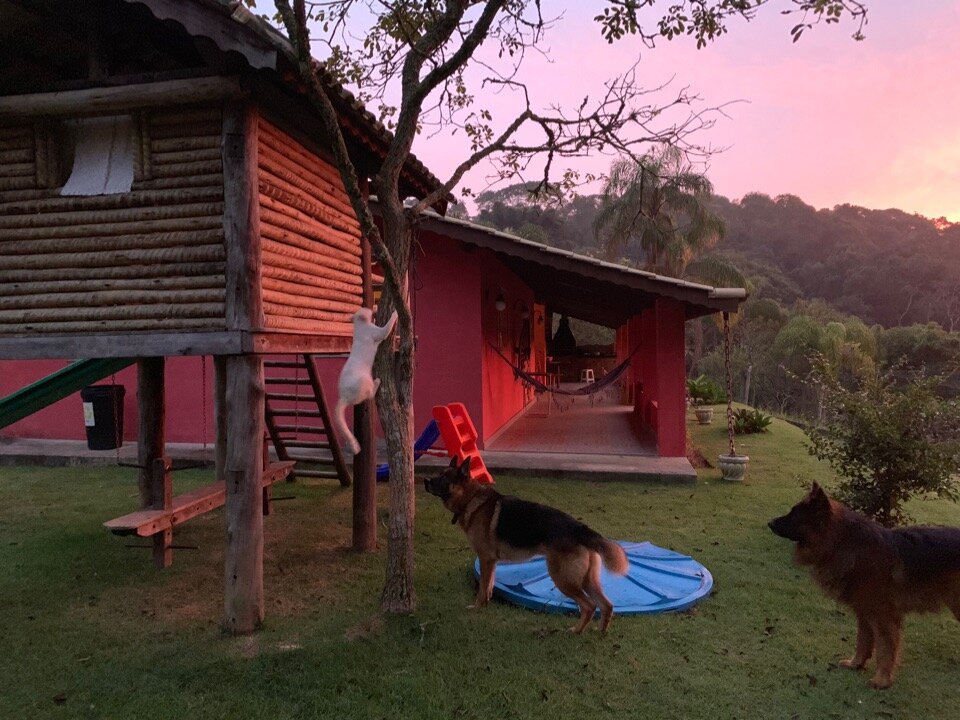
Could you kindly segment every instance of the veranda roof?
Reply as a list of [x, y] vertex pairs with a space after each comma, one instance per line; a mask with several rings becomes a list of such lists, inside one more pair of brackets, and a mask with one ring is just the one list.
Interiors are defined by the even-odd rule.
[[610, 327], [619, 327], [631, 317], [652, 306], [658, 297], [670, 298], [683, 302], [687, 320], [723, 311], [735, 312], [748, 295], [744, 288], [720, 288], [623, 266], [532, 241], [468, 221], [446, 217], [430, 212], [424, 215], [419, 226], [420, 231], [448, 237], [469, 245], [490, 250], [508, 267], [532, 288], [539, 302], [543, 302], [554, 311]]

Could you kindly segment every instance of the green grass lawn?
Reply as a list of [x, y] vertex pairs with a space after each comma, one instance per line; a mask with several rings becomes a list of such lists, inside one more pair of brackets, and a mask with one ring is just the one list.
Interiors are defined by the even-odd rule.
[[[703, 470], [695, 487], [498, 478], [500, 490], [559, 506], [611, 537], [644, 540], [691, 554], [706, 565], [715, 577], [715, 593], [689, 613], [615, 618], [609, 636], [567, 634], [572, 618], [540, 614], [497, 603], [482, 611], [467, 611], [473, 592], [468, 545], [438, 501], [418, 490], [417, 555], [419, 609], [414, 617], [380, 619], [376, 611], [383, 570], [383, 552], [362, 556], [349, 553], [350, 491], [327, 486], [284, 486], [267, 525], [265, 572], [268, 617], [263, 631], [249, 638], [231, 638], [221, 634], [223, 525], [220, 512], [201, 517], [177, 530], [175, 543], [198, 548], [176, 550], [174, 567], [160, 573], [152, 568], [149, 549], [124, 547], [135, 541], [108, 535], [100, 522], [134, 508], [135, 470], [0, 468], [0, 665], [2, 718], [416, 718], [806, 718], [956, 718], [960, 704], [960, 626], [948, 615], [913, 617], [906, 623], [904, 665], [896, 686], [882, 693], [867, 689], [866, 676], [837, 668], [837, 660], [851, 653], [855, 631], [852, 616], [822, 596], [790, 559], [790, 545], [772, 535], [764, 523], [796, 501], [811, 478], [830, 483], [829, 473], [806, 454], [800, 430], [777, 420], [770, 433], [746, 438], [741, 447], [752, 459], [745, 484], [724, 484], [716, 470]], [[920, 521], [960, 525], [960, 507], [938, 501], [919, 501], [910, 509]], [[725, 427], [718, 417], [710, 427], [690, 426], [695, 442], [709, 460], [725, 447]], [[184, 486], [209, 479], [194, 471], [176, 476]]]

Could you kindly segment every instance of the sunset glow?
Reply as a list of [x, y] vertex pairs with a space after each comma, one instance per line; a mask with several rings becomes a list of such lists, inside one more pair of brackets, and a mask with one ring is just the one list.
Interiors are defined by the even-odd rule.
[[[849, 203], [875, 208], [893, 207], [960, 222], [960, 62], [954, 33], [960, 24], [960, 1], [928, 0], [919, 4], [879, 0], [869, 3], [870, 17], [864, 42], [852, 41], [850, 23], [815, 28], [794, 45], [788, 32], [796, 19], [767, 12], [751, 23], [733, 23], [730, 33], [699, 52], [687, 38], [661, 44], [649, 51], [632, 39], [607, 46], [592, 19], [600, 4], [567, 2], [563, 17], [547, 37], [550, 59], [528, 56], [522, 78], [530, 85], [535, 103], [577, 104], [584, 95], [596, 93], [603, 80], [629, 67], [640, 56], [638, 75], [647, 87], [675, 78], [672, 87], [689, 86], [710, 106], [741, 100], [729, 106], [714, 128], [697, 139], [704, 144], [729, 148], [711, 159], [709, 173], [718, 193], [734, 198], [755, 190], [772, 195], [791, 193], [820, 208]], [[462, 136], [450, 137], [443, 132], [415, 144], [414, 151], [438, 176], [445, 177], [466, 152]], [[478, 89], [478, 102], [492, 109], [495, 119], [507, 123], [516, 109], [508, 100]], [[488, 170], [480, 167], [461, 184], [477, 190], [485, 189]], [[608, 156], [582, 161], [579, 168], [601, 173], [611, 162]]]

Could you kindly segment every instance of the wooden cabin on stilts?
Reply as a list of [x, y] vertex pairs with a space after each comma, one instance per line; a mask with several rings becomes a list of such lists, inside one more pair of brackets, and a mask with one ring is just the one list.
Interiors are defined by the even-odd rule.
[[[292, 472], [293, 462], [271, 462], [266, 448], [264, 355], [328, 355], [350, 350], [352, 312], [372, 299], [369, 252], [338, 173], [330, 159], [319, 122], [303, 94], [291, 48], [279, 33], [230, 0], [0, 0], [0, 359], [63, 358], [131, 358], [138, 365], [140, 511], [115, 521], [112, 528], [154, 537], [154, 556], [159, 566], [170, 564], [173, 527], [200, 513], [225, 504], [226, 529], [224, 626], [234, 633], [252, 632], [263, 619], [263, 536], [270, 484]], [[164, 437], [164, 358], [184, 355], [212, 355], [215, 376], [216, 484], [187, 495], [174, 497]], [[366, 178], [375, 174], [390, 135], [347, 91], [324, 79], [341, 119], [356, 166]], [[370, 407], [360, 409], [363, 452], [357, 459], [356, 545], [370, 548], [375, 538], [372, 420]], [[405, 193], [421, 196], [439, 184], [419, 162], [411, 161], [404, 174]]]

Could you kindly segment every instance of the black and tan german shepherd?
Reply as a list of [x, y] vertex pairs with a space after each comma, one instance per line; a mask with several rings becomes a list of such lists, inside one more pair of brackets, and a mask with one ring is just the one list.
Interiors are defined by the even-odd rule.
[[442, 474], [424, 481], [426, 491], [440, 498], [453, 515], [452, 522], [462, 528], [480, 560], [481, 577], [474, 607], [486, 605], [490, 601], [494, 584], [495, 568], [498, 560], [524, 560], [536, 555], [545, 555], [549, 574], [558, 589], [577, 603], [581, 613], [579, 621], [570, 631], [580, 633], [588, 626], [598, 606], [601, 610], [600, 630], [606, 632], [613, 614], [613, 605], [603, 592], [600, 580], [600, 561], [611, 571], [622, 575], [628, 571], [628, 563], [622, 548], [564, 512], [547, 506], [500, 494], [489, 485], [477, 483], [470, 479], [470, 457], [458, 466], [456, 457]]
[[935, 612], [946, 606], [960, 621], [960, 529], [945, 527], [916, 527], [889, 529], [850, 509], [828, 496], [816, 482], [810, 492], [785, 515], [772, 520], [767, 524], [775, 534], [796, 543], [795, 558], [799, 565], [809, 566], [814, 579], [831, 598], [850, 607], [856, 615], [858, 628], [855, 653], [852, 658], [840, 662], [843, 667], [861, 670], [876, 651], [877, 668], [869, 684], [875, 688], [887, 688], [892, 684], [900, 659], [903, 615], [915, 612]]

